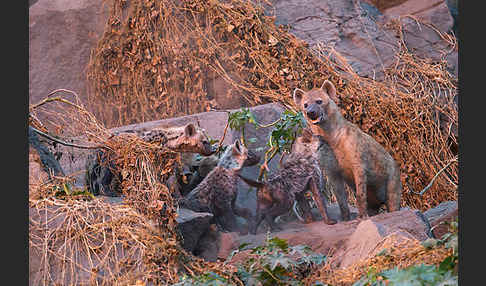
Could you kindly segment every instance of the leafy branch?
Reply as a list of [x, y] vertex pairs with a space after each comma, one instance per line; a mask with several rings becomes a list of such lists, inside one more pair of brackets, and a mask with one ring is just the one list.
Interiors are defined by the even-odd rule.
[[247, 124], [253, 125], [256, 129], [263, 128], [273, 127], [270, 133], [266, 146], [268, 147], [265, 152], [263, 165], [261, 165], [258, 180], [261, 180], [268, 170], [268, 163], [278, 154], [290, 152], [293, 143], [305, 125], [305, 120], [301, 112], [294, 112], [290, 110], [285, 110], [282, 114], [280, 118], [273, 122], [266, 124], [260, 124], [249, 108], [242, 108], [241, 110], [233, 112], [227, 111], [228, 115], [228, 119], [222, 139], [220, 141], [220, 147], [226, 133], [228, 127], [236, 131], [240, 131], [240, 140], [246, 147], [248, 141], [254, 138], [246, 139], [245, 128]]

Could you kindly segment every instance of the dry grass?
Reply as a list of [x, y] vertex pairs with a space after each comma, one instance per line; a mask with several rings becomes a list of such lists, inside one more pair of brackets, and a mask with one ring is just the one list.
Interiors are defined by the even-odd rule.
[[330, 285], [341, 286], [348, 286], [359, 280], [364, 275], [366, 275], [368, 270], [372, 268], [378, 273], [384, 270], [396, 267], [403, 269], [413, 265], [423, 264], [434, 265], [439, 265], [444, 259], [452, 254], [452, 249], [447, 249], [443, 246], [430, 249], [426, 249], [418, 240], [414, 239], [389, 235], [377, 247], [377, 249], [387, 249], [387, 254], [367, 258], [345, 268], [336, 269], [331, 266], [331, 262], [326, 263], [323, 267], [305, 279], [304, 285], [313, 285], [314, 282], [319, 281]]
[[[52, 119], [58, 120], [62, 118], [64, 124], [76, 122], [77, 134], [97, 145], [102, 145], [108, 155], [122, 175], [123, 204], [115, 204], [85, 195], [56, 197], [54, 193], [66, 183], [62, 178], [34, 187], [30, 191], [30, 203], [29, 244], [31, 253], [36, 253], [40, 261], [37, 274], [31, 274], [31, 279], [39, 279], [38, 283], [42, 285], [60, 284], [65, 285], [131, 285], [150, 282], [161, 285], [177, 282], [182, 274], [199, 274], [208, 271], [213, 271], [229, 278], [233, 277], [233, 269], [220, 263], [209, 263], [193, 256], [181, 248], [176, 227], [177, 207], [165, 183], [168, 178], [180, 164], [180, 155], [169, 150], [146, 142], [133, 135], [111, 137], [106, 129], [81, 105], [56, 100], [50, 104], [62, 103], [64, 107], [51, 112]], [[72, 126], [66, 125], [64, 134], [74, 132]], [[46, 126], [55, 126], [54, 121], [42, 124]]]
[[[111, 14], [103, 36], [92, 53], [87, 76], [91, 84], [90, 107], [105, 126], [122, 125], [205, 111], [212, 106], [214, 95], [208, 93], [208, 85], [214, 76], [219, 76], [233, 87], [227, 93], [238, 93], [250, 106], [271, 102], [279, 102], [293, 110], [291, 91], [295, 88], [309, 89], [320, 86], [325, 79], [330, 79], [336, 86], [343, 99], [341, 105], [344, 116], [358, 125], [385, 147], [401, 165], [404, 205], [424, 210], [447, 200], [457, 200], [458, 165], [454, 162], [435, 179], [431, 188], [422, 196], [414, 194], [427, 186], [441, 169], [452, 161], [457, 161], [457, 106], [454, 102], [457, 95], [457, 80], [447, 73], [445, 55], [458, 47], [455, 38], [415, 19], [416, 24], [435, 30], [449, 47], [441, 62], [433, 62], [418, 58], [409, 52], [403, 41], [394, 65], [384, 71], [385, 79], [380, 82], [358, 76], [339, 53], [325, 46], [309, 49], [306, 43], [294, 37], [283, 26], [277, 27], [272, 17], [264, 15], [262, 5], [243, 0], [213, 1], [190, 0], [134, 1], [115, 0], [112, 5]], [[399, 21], [391, 21], [386, 28], [396, 31], [398, 38], [403, 39], [402, 27]]]

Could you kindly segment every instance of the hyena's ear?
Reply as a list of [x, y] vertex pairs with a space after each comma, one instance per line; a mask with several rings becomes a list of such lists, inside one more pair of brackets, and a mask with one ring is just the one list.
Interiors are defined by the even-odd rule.
[[305, 92], [302, 90], [298, 88], [295, 88], [293, 92], [293, 99], [296, 106], [300, 108], [301, 103], [303, 95]]
[[334, 85], [331, 81], [327, 80], [325, 80], [322, 85], [321, 88], [322, 90], [326, 92], [333, 101], [337, 104], [341, 103], [340, 102], [340, 99], [336, 92], [336, 89]]
[[238, 139], [237, 139], [234, 144], [233, 146], [233, 150], [232, 150], [234, 155], [238, 155], [241, 154], [241, 147], [240, 143], [241, 144]]
[[192, 123], [190, 123], [186, 125], [184, 129], [184, 134], [189, 137], [193, 136], [196, 132], [196, 128], [194, 124]]

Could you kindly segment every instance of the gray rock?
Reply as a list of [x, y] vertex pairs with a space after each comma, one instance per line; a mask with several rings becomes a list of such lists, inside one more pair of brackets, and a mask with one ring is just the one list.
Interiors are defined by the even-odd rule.
[[56, 176], [64, 176], [64, 172], [59, 162], [52, 153], [46, 145], [41, 142], [38, 134], [34, 130], [30, 125], [28, 128], [28, 141], [30, 146], [36, 150], [39, 156], [42, 163], [43, 170], [50, 176], [51, 173]]
[[[126, 132], [140, 130], [150, 130], [157, 127], [165, 127], [181, 126], [191, 122], [199, 125], [206, 130], [208, 136], [214, 139], [220, 139], [223, 135], [227, 120], [227, 116], [226, 112], [204, 112], [196, 114], [135, 124], [123, 126], [111, 129], [112, 132]], [[63, 146], [58, 146], [58, 151], [63, 154], [60, 160], [60, 164], [67, 175], [73, 175], [77, 182], [85, 183], [86, 167], [86, 161], [89, 155], [94, 156], [96, 151], [80, 149]], [[284, 109], [280, 104], [271, 103], [250, 108], [260, 123], [265, 124], [275, 121], [279, 118]], [[255, 138], [258, 140], [254, 143], [248, 142], [248, 147], [253, 150], [261, 147], [265, 147], [268, 139], [268, 134], [272, 127], [256, 129], [250, 125], [245, 129], [246, 138]], [[249, 187], [244, 183], [240, 181], [238, 184], [238, 190], [237, 205], [247, 207], [253, 211], [256, 207], [256, 195], [254, 191], [248, 191]], [[242, 174], [251, 178], [257, 178], [259, 171], [259, 164], [254, 166], [246, 167], [242, 170]], [[224, 140], [223, 144], [228, 145], [233, 143], [241, 134], [237, 131], [233, 131], [229, 129]], [[274, 171], [278, 167], [279, 156], [276, 156], [269, 164], [270, 172]], [[260, 151], [255, 153], [263, 159], [264, 153]]]
[[178, 216], [176, 220], [178, 224], [177, 228], [182, 238], [182, 247], [191, 253], [195, 250], [202, 235], [208, 231], [213, 214], [209, 213], [199, 213], [188, 209], [180, 208], [178, 211]]
[[[441, 4], [431, 0], [386, 1], [390, 2], [377, 8], [374, 1], [365, 1], [343, 0], [339, 1], [329, 0], [318, 1], [314, 0], [272, 0], [272, 6], [267, 7], [267, 13], [276, 16], [276, 24], [288, 24], [292, 34], [308, 43], [311, 48], [315, 48], [319, 44], [333, 48], [345, 57], [356, 72], [362, 76], [381, 78], [383, 67], [387, 67], [395, 61], [395, 53], [399, 47], [395, 32], [385, 27], [385, 23], [405, 15], [412, 15], [418, 19], [432, 24], [442, 32], [449, 32], [453, 25], [453, 19], [445, 1]], [[405, 17], [400, 19], [404, 25], [404, 36], [407, 47], [422, 57], [438, 60], [443, 56], [438, 53], [437, 49], [446, 47], [446, 43], [441, 39], [433, 29], [427, 26], [418, 24], [412, 19]], [[457, 65], [456, 52], [452, 52], [447, 58], [450, 64], [450, 69], [457, 77]]]
[[429, 220], [432, 231], [434, 237], [439, 239], [445, 234], [449, 232], [449, 223], [456, 220], [458, 216], [458, 205], [457, 201], [447, 201], [443, 202], [437, 206], [426, 211], [422, 214]]

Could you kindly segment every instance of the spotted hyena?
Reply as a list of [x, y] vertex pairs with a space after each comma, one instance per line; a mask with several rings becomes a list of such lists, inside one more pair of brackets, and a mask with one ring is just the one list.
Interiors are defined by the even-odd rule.
[[[322, 86], [306, 92], [296, 88], [293, 93], [293, 98], [298, 109], [302, 111], [314, 134], [321, 136], [327, 143], [334, 154], [337, 162], [334, 167], [327, 169], [328, 173], [332, 175], [334, 181], [333, 184], [338, 195], [344, 196], [345, 192], [344, 187], [344, 181], [352, 188], [356, 195], [359, 217], [364, 218], [377, 213], [381, 205], [385, 204], [389, 212], [400, 210], [401, 190], [400, 171], [399, 167], [391, 155], [378, 143], [372, 137], [365, 133], [358, 127], [345, 119], [342, 115], [338, 106], [340, 99], [336, 92], [335, 86], [329, 81], [325, 80]], [[349, 220], [349, 211], [341, 215]]]
[[[196, 127], [194, 124], [190, 123], [182, 127], [160, 128], [156, 128], [152, 130], [146, 131], [124, 132], [127, 133], [135, 133], [138, 137], [147, 142], [161, 145], [178, 152], [189, 152], [198, 153], [205, 156], [213, 154], [215, 150], [211, 145], [209, 139], [202, 128]], [[121, 178], [120, 172], [114, 172], [115, 168], [112, 162], [107, 162], [104, 152], [100, 150], [88, 158], [86, 168], [86, 184], [89, 191], [96, 195], [100, 194], [112, 196], [119, 196], [119, 189]], [[174, 175], [169, 180], [169, 188], [172, 188], [176, 196], [180, 196], [180, 186], [178, 186], [178, 176]]]
[[291, 209], [294, 202], [297, 202], [304, 215], [305, 222], [310, 222], [313, 220], [310, 208], [305, 198], [305, 192], [310, 191], [326, 224], [334, 224], [337, 222], [329, 218], [327, 207], [328, 202], [322, 191], [325, 191], [325, 181], [320, 168], [316, 150], [317, 150], [321, 141], [317, 138], [313, 137], [310, 131], [304, 129], [302, 136], [298, 137], [292, 148], [292, 152], [285, 158], [280, 167], [275, 173], [271, 174], [266, 182], [259, 182], [240, 176], [246, 183], [257, 188], [257, 205], [256, 216], [250, 228], [250, 233], [256, 234], [257, 229], [262, 220], [266, 220], [272, 231], [280, 229], [275, 223], [275, 218], [286, 213]]
[[246, 218], [248, 215], [247, 210], [240, 209], [236, 207], [238, 173], [244, 167], [248, 157], [248, 151], [246, 147], [237, 140], [233, 144], [228, 146], [218, 162], [216, 167], [186, 196], [180, 200], [180, 206], [198, 212], [209, 212], [213, 214], [215, 223], [223, 230], [230, 231], [234, 231], [238, 229], [236, 215], [241, 216]]

